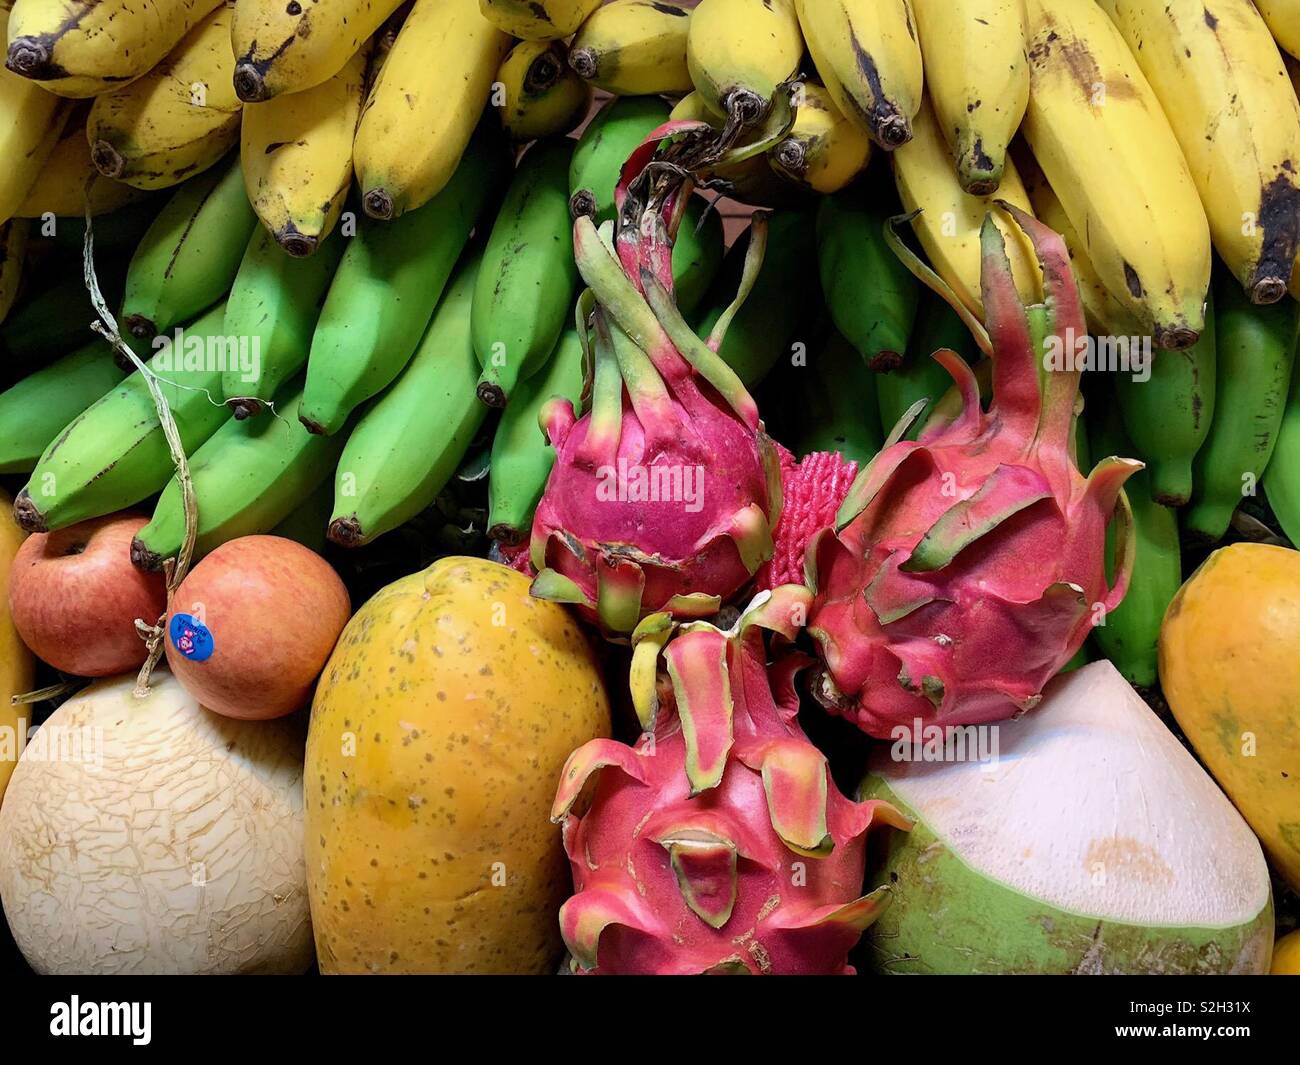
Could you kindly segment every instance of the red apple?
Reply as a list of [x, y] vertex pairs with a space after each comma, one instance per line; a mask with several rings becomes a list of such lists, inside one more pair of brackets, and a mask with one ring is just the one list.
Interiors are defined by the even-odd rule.
[[187, 576], [174, 595], [165, 644], [170, 669], [185, 688], [208, 709], [235, 719], [267, 719], [293, 712], [309, 702], [313, 686], [351, 614], [348, 592], [335, 571], [316, 553], [294, 541], [275, 536], [257, 535], [233, 539], [208, 554]]
[[167, 606], [163, 576], [141, 572], [130, 561], [130, 542], [149, 519], [137, 513], [125, 512], [89, 520], [54, 532], [33, 534], [25, 540], [14, 559], [9, 588], [10, 610], [19, 635], [37, 656], [61, 672], [90, 677], [109, 676], [137, 668], [145, 661], [146, 649], [134, 626], [137, 618], [154, 625]]

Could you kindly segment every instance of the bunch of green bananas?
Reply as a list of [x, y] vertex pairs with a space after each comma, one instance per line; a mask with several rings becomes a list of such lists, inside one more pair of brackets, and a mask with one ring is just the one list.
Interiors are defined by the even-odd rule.
[[[672, 258], [680, 311], [765, 401], [769, 427], [798, 452], [832, 447], [865, 464], [902, 411], [926, 401], [918, 426], [945, 417], [955, 398], [931, 351], [945, 346], [978, 364], [981, 306], [979, 229], [992, 213], [1025, 299], [1038, 298], [1039, 268], [1001, 204], [1036, 214], [1067, 239], [1092, 334], [1150, 348], [1149, 374], [1093, 372], [1078, 447], [1135, 453], [1149, 468], [1128, 486], [1141, 545], [1129, 600], [1094, 640], [1137, 685], [1154, 683], [1154, 633], [1183, 568], [1179, 541], [1221, 541], [1242, 501], [1265, 495], [1283, 535], [1300, 538], [1300, 270], [1300, 109], [1294, 0], [1224, 6], [1208, 19], [1201, 3], [1038, 0], [340, 0], [324, 6], [254, 0], [157, 0], [147, 18], [131, 0], [18, 0], [0, 9], [8, 53], [0, 79], [0, 251], [0, 344], [9, 391], [0, 393], [0, 473], [31, 475], [16, 508], [26, 527], [50, 529], [159, 497], [134, 555], [151, 568], [178, 551], [183, 528], [179, 489], [144, 376], [86, 329], [96, 317], [79, 272], [85, 214], [93, 217], [98, 282], [125, 336], [163, 386], [190, 459], [199, 505], [198, 550], [305, 515], [341, 546], [365, 545], [423, 512], [473, 454], [487, 462], [485, 529], [505, 545], [524, 541], [554, 458], [536, 423], [548, 399], [584, 397], [583, 312], [570, 241], [575, 215], [611, 220], [624, 161], [667, 121], [712, 128], [731, 148], [689, 200]], [[745, 210], [719, 210], [713, 195], [776, 210], [766, 223], [768, 254], [756, 276], [746, 278]], [[1088, 55], [1096, 83], [1080, 84], [1078, 56]], [[952, 290], [960, 315], [920, 282]], [[895, 253], [900, 240], [915, 245], [910, 267]]]

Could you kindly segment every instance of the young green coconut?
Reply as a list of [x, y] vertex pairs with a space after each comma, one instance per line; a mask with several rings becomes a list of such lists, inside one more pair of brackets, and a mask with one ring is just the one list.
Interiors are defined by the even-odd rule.
[[[895, 901], [868, 933], [876, 968], [885, 973], [954, 974], [1144, 974], [1267, 973], [1274, 934], [1269, 874], [1256, 837], [1219, 788], [1107, 660], [1055, 678], [1035, 714], [987, 727], [986, 760], [924, 760], [910, 741], [880, 748], [859, 797], [886, 800], [916, 822], [910, 834], [893, 834], [882, 862], [868, 870], [868, 884], [891, 884]], [[961, 735], [970, 753], [973, 728]]]

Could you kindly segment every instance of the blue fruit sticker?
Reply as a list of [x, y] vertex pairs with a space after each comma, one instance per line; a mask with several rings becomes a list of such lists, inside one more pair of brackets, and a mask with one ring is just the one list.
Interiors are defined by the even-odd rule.
[[169, 628], [169, 634], [172, 644], [179, 653], [191, 661], [202, 662], [210, 658], [214, 650], [214, 639], [209, 629], [189, 614], [179, 613], [172, 616]]

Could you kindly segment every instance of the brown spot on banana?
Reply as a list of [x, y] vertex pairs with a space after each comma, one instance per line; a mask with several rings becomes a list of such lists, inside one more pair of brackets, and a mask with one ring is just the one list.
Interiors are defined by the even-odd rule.
[[865, 110], [852, 95], [848, 94], [880, 144], [886, 151], [891, 151], [909, 142], [912, 138], [912, 131], [909, 119], [901, 111], [897, 105], [886, 97], [876, 62], [869, 52], [864, 48], [855, 33], [850, 32], [850, 41], [858, 68], [866, 80], [873, 98], [873, 103], [870, 111]]
[[1288, 159], [1281, 168], [1288, 173], [1280, 174], [1262, 189], [1257, 223], [1263, 235], [1259, 259], [1246, 283], [1246, 291], [1254, 304], [1270, 304], [1279, 301], [1286, 293], [1300, 244], [1300, 192], [1293, 178], [1294, 164]]
[[248, 52], [238, 60], [233, 77], [233, 85], [237, 96], [244, 102], [257, 102], [270, 98], [265, 83], [265, 74], [273, 62], [282, 55], [296, 39], [304, 34], [295, 33], [283, 40], [270, 55], [263, 59], [257, 60], [253, 58], [257, 51], [257, 41], [253, 40], [250, 44]]
[[1129, 263], [1125, 262], [1123, 266], [1126, 286], [1129, 292], [1135, 299], [1140, 300], [1144, 298], [1144, 290], [1139, 276], [1135, 269]]

